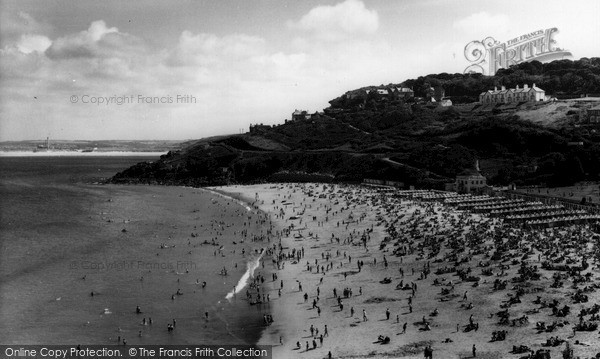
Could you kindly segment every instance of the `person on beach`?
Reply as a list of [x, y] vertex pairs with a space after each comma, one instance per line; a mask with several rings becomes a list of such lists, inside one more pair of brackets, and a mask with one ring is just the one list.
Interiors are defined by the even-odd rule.
[[363, 309], [363, 322], [366, 322], [368, 320], [367, 315], [365, 309]]
[[475, 344], [473, 344], [472, 349], [472, 353], [473, 357], [476, 357], [476, 348]]

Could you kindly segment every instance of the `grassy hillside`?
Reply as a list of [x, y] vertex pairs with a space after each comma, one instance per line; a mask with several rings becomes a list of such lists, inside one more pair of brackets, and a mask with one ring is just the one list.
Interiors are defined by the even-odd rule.
[[[389, 85], [352, 90], [330, 102], [331, 106], [312, 118], [291, 121], [275, 126], [263, 126], [245, 134], [222, 136], [187, 142], [182, 150], [170, 153], [154, 163], [142, 163], [116, 175], [112, 181], [174, 184], [207, 185], [303, 178], [338, 181], [360, 181], [364, 178], [392, 179], [421, 187], [440, 187], [479, 159], [484, 174], [492, 184], [531, 184], [564, 185], [585, 179], [600, 180], [600, 138], [595, 125], [585, 123], [585, 112], [595, 103], [572, 100], [560, 100], [555, 102], [484, 105], [476, 103], [447, 107], [413, 98], [401, 98], [364, 91], [393, 86]], [[531, 63], [500, 71], [496, 76], [438, 74], [405, 81], [401, 86], [413, 86], [417, 97], [428, 87], [443, 86], [447, 96], [466, 99], [500, 83], [507, 85], [537, 82], [539, 87], [555, 82], [550, 88], [557, 94], [568, 91], [573, 96], [589, 91], [600, 91], [600, 58], [575, 61], [557, 61], [549, 64]]]

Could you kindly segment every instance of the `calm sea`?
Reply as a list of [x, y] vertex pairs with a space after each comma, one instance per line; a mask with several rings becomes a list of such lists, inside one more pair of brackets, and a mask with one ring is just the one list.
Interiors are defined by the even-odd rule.
[[[263, 314], [268, 313], [268, 304], [249, 306], [242, 293], [229, 301], [224, 298], [246, 271], [246, 264], [256, 258], [255, 250], [268, 244], [241, 241], [243, 228], [250, 234], [264, 230], [256, 222], [257, 215], [234, 202], [198, 189], [171, 187], [98, 185], [94, 183], [138, 162], [147, 161], [148, 157], [2, 157], [0, 162], [0, 344], [116, 344], [119, 337], [132, 344], [251, 344], [257, 341], [263, 328]], [[218, 246], [202, 244], [217, 239]], [[219, 274], [224, 266], [228, 272], [227, 277]], [[175, 329], [169, 332], [166, 325], [175, 323]], [[142, 313], [135, 313], [138, 305]], [[257, 271], [266, 273], [262, 266]]]

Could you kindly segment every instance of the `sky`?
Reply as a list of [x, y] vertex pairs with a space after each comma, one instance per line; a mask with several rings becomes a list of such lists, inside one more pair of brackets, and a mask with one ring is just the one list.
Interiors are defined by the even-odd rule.
[[78, 140], [116, 139], [121, 140], [185, 140], [247, 131], [250, 124], [281, 124], [297, 109], [315, 112], [328, 106], [328, 102], [350, 90], [366, 86], [395, 83], [434, 73], [461, 73], [470, 64], [463, 55], [466, 43], [491, 36], [501, 42], [538, 30], [556, 27], [559, 31], [554, 37], [558, 46], [571, 52], [574, 59], [600, 56], [600, 0], [557, 1], [471, 0], [242, 0], [122, 1], [0, 0], [0, 141], [45, 139]]

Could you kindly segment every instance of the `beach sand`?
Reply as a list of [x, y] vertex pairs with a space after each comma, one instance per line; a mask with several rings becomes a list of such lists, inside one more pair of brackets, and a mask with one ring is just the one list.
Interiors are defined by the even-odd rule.
[[[550, 348], [543, 345], [552, 336], [568, 341], [576, 357], [589, 358], [600, 352], [598, 330], [572, 333], [580, 311], [598, 303], [598, 243], [590, 240], [588, 231], [564, 230], [550, 243], [551, 232], [493, 231], [498, 222], [437, 204], [407, 200], [369, 187], [321, 184], [268, 184], [200, 189], [178, 187], [93, 185], [80, 182], [92, 173], [100, 177], [115, 170], [101, 169], [101, 162], [77, 162], [58, 160], [60, 164], [32, 163], [20, 178], [3, 177], [2, 234], [0, 266], [0, 336], [5, 344], [114, 344], [126, 337], [128, 344], [223, 344], [254, 343], [273, 345], [273, 358], [327, 358], [330, 351], [333, 358], [421, 358], [428, 345], [436, 358], [470, 358], [475, 344], [478, 358], [519, 358], [526, 355], [509, 353], [513, 346], [526, 345], [533, 350], [548, 349], [553, 357], [560, 357], [565, 343]], [[584, 256], [591, 265], [580, 273], [589, 279], [576, 285], [590, 298], [586, 303], [574, 303], [574, 275], [539, 268], [544, 260], [579, 265]], [[514, 283], [523, 264], [537, 266], [541, 279]], [[552, 300], [571, 307], [571, 313], [561, 317], [552, 314]], [[535, 330], [538, 321], [560, 323], [553, 332]], [[238, 281], [248, 272], [247, 263], [257, 266], [246, 286]], [[254, 302], [260, 288], [263, 302], [252, 306], [241, 291], [247, 291]], [[491, 342], [492, 332], [506, 329], [506, 340]], [[479, 281], [459, 277], [455, 269], [472, 270], [469, 276], [481, 277]], [[497, 312], [510, 310], [510, 322], [501, 325]], [[505, 289], [493, 289], [495, 280], [508, 280]], [[520, 285], [520, 303], [508, 304]], [[584, 322], [599, 323], [590, 313], [583, 316]], [[90, 166], [74, 175], [65, 168], [79, 168]], [[562, 275], [560, 286], [553, 286], [557, 272]], [[230, 300], [224, 298], [236, 286], [238, 290]], [[389, 337], [387, 345], [378, 341], [378, 336]], [[229, 271], [227, 277], [218, 273], [223, 266]], [[533, 303], [539, 295], [547, 305]], [[176, 330], [166, 331], [175, 318]], [[401, 280], [407, 289], [395, 289]], [[152, 316], [153, 325], [141, 322]], [[482, 270], [492, 270], [491, 276], [483, 275]], [[272, 324], [263, 320], [271, 314]], [[135, 314], [138, 304], [143, 313]], [[391, 283], [379, 283], [388, 277]], [[104, 268], [88, 267], [103, 264]]]
[[[482, 278], [476, 287], [473, 281], [462, 280], [454, 273], [434, 274], [439, 268], [455, 267], [455, 262], [440, 259], [452, 254], [444, 242], [439, 253], [432, 255], [428, 247], [422, 245], [428, 233], [443, 233], [435, 238], [444, 238], [475, 230], [484, 237], [484, 232], [498, 224], [479, 215], [464, 213], [443, 206], [381, 197], [375, 189], [348, 186], [308, 184], [267, 184], [262, 185], [218, 187], [218, 189], [251, 203], [270, 215], [278, 231], [295, 226], [281, 241], [284, 253], [304, 249], [304, 257], [299, 260], [285, 260], [283, 269], [276, 272], [283, 283], [282, 296], [278, 297], [279, 282], [271, 283], [270, 290], [274, 323], [267, 327], [260, 340], [261, 344], [274, 345], [274, 358], [327, 358], [330, 351], [333, 358], [422, 358], [426, 346], [431, 346], [435, 358], [472, 358], [474, 344], [477, 358], [520, 358], [528, 353], [511, 353], [513, 346], [526, 345], [533, 350], [548, 349], [553, 357], [560, 357], [565, 344], [554, 347], [542, 346], [551, 337], [557, 337], [568, 341], [576, 357], [591, 357], [600, 351], [600, 342], [597, 330], [573, 334], [573, 325], [579, 322], [577, 315], [581, 308], [589, 308], [600, 299], [596, 290], [587, 293], [590, 299], [587, 303], [574, 304], [567, 295], [574, 292], [569, 282], [561, 288], [551, 288], [553, 271], [541, 270], [541, 280], [522, 283], [526, 293], [520, 296], [520, 302], [509, 306], [511, 322], [501, 325], [497, 314], [513, 295], [516, 283], [509, 282], [505, 290], [493, 290], [494, 279], [506, 280], [516, 276], [519, 267], [515, 261], [521, 259], [526, 248], [509, 251], [503, 260], [491, 261], [489, 257], [496, 248], [493, 239], [474, 240], [472, 248], [458, 248], [463, 268], [472, 267], [472, 275]], [[401, 230], [401, 237], [409, 233], [416, 239], [412, 243], [413, 249], [403, 256], [397, 256], [392, 253], [396, 247], [390, 243], [382, 251], [379, 246], [387, 235], [386, 225], [400, 219], [395, 226]], [[551, 310], [532, 303], [539, 295], [548, 302], [555, 299], [572, 307], [571, 313], [565, 317], [553, 316]], [[548, 323], [567, 321], [571, 324], [559, 326], [552, 333], [536, 331], [536, 321]], [[412, 290], [396, 290], [399, 281], [417, 287], [412, 300], [412, 313], [408, 303]], [[597, 262], [589, 258], [590, 286], [597, 282]], [[352, 296], [342, 299], [343, 311], [332, 293], [335, 287], [338, 297], [346, 287], [352, 290]], [[494, 276], [482, 276], [478, 263], [492, 262]], [[506, 340], [491, 342], [493, 331], [507, 330]], [[325, 274], [316, 272], [315, 261], [326, 268]], [[379, 335], [390, 338], [389, 345], [377, 342]], [[426, 280], [421, 273], [428, 262], [430, 273]], [[319, 339], [326, 325], [329, 332], [321, 344]], [[441, 290], [450, 288], [450, 280], [454, 289], [447, 295], [441, 295]], [[317, 304], [321, 312], [313, 308], [313, 300], [317, 300], [317, 287], [320, 292]], [[532, 263], [539, 265], [536, 251], [532, 251]], [[363, 234], [368, 237], [365, 248], [360, 240]], [[386, 276], [392, 280], [388, 285], [380, 283]], [[500, 264], [508, 266], [501, 278]], [[358, 270], [357, 261], [364, 261], [363, 270]], [[319, 331], [318, 336], [310, 332], [311, 325]], [[528, 317], [522, 321], [511, 321], [524, 315]], [[352, 244], [344, 243], [352, 233]], [[425, 330], [424, 318], [432, 330]], [[331, 255], [329, 261], [322, 256], [327, 253]], [[369, 319], [364, 322], [363, 309]], [[435, 278], [443, 285], [434, 285]], [[468, 328], [471, 317], [474, 327]], [[386, 319], [386, 308], [391, 315]], [[332, 240], [332, 235], [342, 241]], [[312, 268], [307, 271], [307, 261]], [[432, 315], [437, 308], [439, 315]]]

